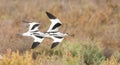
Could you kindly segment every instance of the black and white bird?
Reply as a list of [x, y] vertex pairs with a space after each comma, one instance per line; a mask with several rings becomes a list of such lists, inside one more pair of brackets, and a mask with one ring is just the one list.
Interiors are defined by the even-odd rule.
[[33, 49], [39, 45], [43, 40], [45, 37], [48, 38], [52, 38], [53, 40], [52, 44], [51, 49], [55, 47], [61, 42], [62, 42], [62, 41], [66, 35], [67, 37], [68, 35], [68, 33], [63, 33], [59, 32], [59, 29], [62, 24], [60, 20], [56, 17], [50, 13], [48, 12], [46, 12], [46, 13], [49, 18], [51, 22], [51, 24], [47, 32], [43, 33], [38, 30], [40, 29], [38, 29], [40, 24], [35, 22], [29, 23], [31, 22], [25, 22], [29, 24], [29, 30], [25, 33], [22, 34], [22, 36], [28, 36], [34, 38], [34, 41], [31, 48]]
[[24, 36], [28, 36], [34, 38], [34, 41], [31, 48], [33, 49], [39, 45], [43, 40], [45, 36], [46, 35], [38, 30], [40, 29], [38, 29], [40, 24], [36, 22], [32, 22], [32, 23], [27, 22], [29, 26], [29, 30], [21, 35]]
[[59, 29], [62, 24], [60, 20], [56, 17], [50, 13], [48, 12], [46, 12], [46, 13], [49, 18], [51, 22], [51, 24], [48, 30], [45, 34], [49, 34], [49, 37], [53, 39], [53, 43], [52, 44], [51, 49], [55, 47], [61, 42], [62, 42], [62, 41], [66, 35], [67, 37], [68, 35], [68, 33], [63, 33], [59, 32]]

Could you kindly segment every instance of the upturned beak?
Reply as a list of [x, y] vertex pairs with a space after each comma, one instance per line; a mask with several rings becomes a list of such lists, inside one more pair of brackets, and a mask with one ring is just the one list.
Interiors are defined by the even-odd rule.
[[31, 23], [29, 21], [25, 20], [21, 21], [24, 23]]
[[25, 27], [28, 27], [30, 24], [30, 22], [26, 20], [23, 20], [22, 23], [24, 23]]
[[74, 37], [76, 35], [67, 33], [68, 35], [69, 36]]
[[17, 34], [16, 35], [16, 36], [22, 38], [23, 36], [23, 35], [19, 33]]
[[19, 34], [15, 34], [18, 36], [22, 36], [22, 34], [18, 33]]

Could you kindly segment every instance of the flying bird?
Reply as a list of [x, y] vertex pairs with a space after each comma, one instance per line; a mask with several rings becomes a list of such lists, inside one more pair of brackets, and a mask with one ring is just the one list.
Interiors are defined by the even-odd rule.
[[31, 48], [33, 49], [39, 45], [43, 40], [45, 37], [48, 38], [52, 38], [53, 40], [51, 47], [51, 49], [55, 47], [61, 42], [63, 42], [61, 41], [65, 38], [63, 37], [70, 35], [67, 33], [63, 33], [59, 32], [59, 29], [62, 24], [60, 20], [52, 14], [48, 12], [46, 12], [47, 15], [51, 22], [51, 24], [48, 30], [46, 30], [48, 31], [43, 33], [38, 30], [40, 29], [38, 29], [40, 24], [36, 22], [32, 22], [32, 23], [24, 21], [29, 24], [29, 30], [25, 33], [22, 34], [22, 36], [28, 36], [34, 38], [34, 41]]
[[43, 41], [45, 34], [39, 31], [39, 29], [38, 29], [40, 24], [36, 22], [31, 22], [33, 23], [27, 22], [24, 23], [28, 23], [29, 26], [29, 30], [26, 32], [22, 34], [22, 36], [26, 36], [34, 38], [34, 41], [31, 48], [34, 49], [36, 47]]
[[45, 32], [45, 34], [49, 34], [50, 36], [49, 37], [53, 39], [53, 43], [52, 44], [51, 49], [55, 47], [61, 42], [62, 42], [62, 41], [66, 35], [67, 37], [68, 35], [68, 33], [63, 33], [59, 32], [59, 29], [62, 24], [60, 20], [52, 14], [48, 12], [46, 12], [46, 13], [49, 18], [51, 22], [51, 24], [47, 32]]

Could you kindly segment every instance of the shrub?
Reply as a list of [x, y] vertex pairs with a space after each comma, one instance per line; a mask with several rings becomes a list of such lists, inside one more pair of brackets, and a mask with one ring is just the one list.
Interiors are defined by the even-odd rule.
[[83, 45], [82, 48], [83, 46], [83, 50], [81, 51], [84, 58], [84, 62], [88, 65], [93, 65], [93, 64], [97, 65], [101, 65], [99, 64], [105, 59], [104, 55], [103, 55], [101, 50], [95, 45], [95, 42], [94, 45], [92, 44]]
[[11, 52], [11, 50], [9, 50], [8, 49], [7, 54], [4, 55], [2, 60], [0, 60], [0, 65], [33, 65], [33, 62], [31, 53], [27, 52], [24, 53], [26, 54], [20, 55], [19, 51], [15, 52]]

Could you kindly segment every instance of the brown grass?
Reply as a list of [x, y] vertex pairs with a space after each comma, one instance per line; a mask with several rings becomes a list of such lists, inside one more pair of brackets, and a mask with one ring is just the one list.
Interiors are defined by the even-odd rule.
[[[84, 41], [89, 43], [89, 41], [96, 42], [97, 46], [102, 49], [103, 49], [103, 52], [106, 57], [111, 56], [114, 52], [116, 50], [120, 51], [120, 9], [119, 0], [51, 0], [53, 1], [49, 0], [14, 0], [0, 0], [0, 52], [1, 54], [6, 53], [6, 49], [10, 48], [12, 51], [16, 51], [17, 49], [21, 52], [23, 52], [26, 50], [30, 50], [30, 48], [32, 44], [33, 39], [32, 38], [22, 37], [17, 36], [16, 34], [21, 33], [27, 31], [27, 29], [23, 23], [22, 22], [23, 20], [34, 21], [41, 23], [40, 30], [40, 31], [45, 32], [48, 28], [50, 24], [50, 22], [48, 18], [45, 13], [47, 11], [51, 12], [53, 14], [59, 18], [62, 22], [63, 24], [60, 30], [61, 32], [65, 30], [67, 24], [67, 28], [66, 32], [70, 33], [75, 35], [75, 37], [68, 37], [64, 40], [71, 42], [71, 43], [78, 42], [84, 42]], [[51, 45], [50, 42], [52, 42], [51, 40], [47, 39], [43, 41], [43, 42], [40, 46], [33, 51], [39, 50], [37, 51], [48, 50], [49, 50]], [[63, 45], [64, 43], [66, 41], [63, 41]]]

